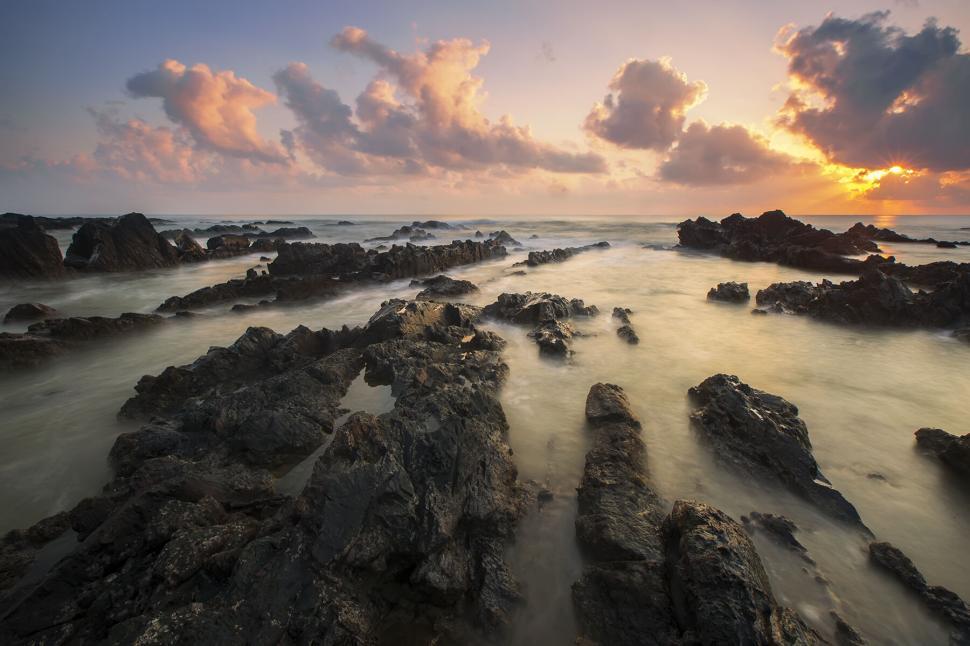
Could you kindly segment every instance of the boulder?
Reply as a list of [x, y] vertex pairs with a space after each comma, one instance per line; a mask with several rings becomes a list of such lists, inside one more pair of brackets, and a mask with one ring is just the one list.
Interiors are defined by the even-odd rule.
[[542, 354], [561, 357], [571, 356], [570, 340], [579, 333], [566, 320], [576, 316], [590, 317], [599, 313], [595, 305], [586, 306], [581, 299], [568, 300], [556, 294], [527, 292], [523, 294], [502, 293], [495, 302], [482, 309], [483, 315], [499, 320], [524, 325], [532, 325], [533, 329], [529, 334], [537, 343]]
[[0, 277], [16, 279], [55, 279], [62, 278], [67, 274], [57, 240], [52, 236], [46, 234], [43, 228], [36, 223], [35, 219], [29, 216], [18, 216], [15, 225], [0, 228]]
[[707, 300], [713, 300], [732, 303], [744, 303], [750, 300], [750, 296], [747, 283], [728, 282], [724, 283], [719, 283], [715, 288], [711, 288], [707, 295]]
[[179, 255], [180, 262], [197, 262], [206, 260], [206, 255], [205, 250], [192, 236], [191, 232], [187, 229], [183, 229], [176, 234], [173, 240]]
[[[515, 264], [517, 265], [526, 265], [533, 267], [549, 263], [555, 263], [562, 262], [576, 255], [587, 251], [605, 249], [610, 247], [609, 242], [604, 241], [593, 244], [587, 245], [580, 247], [561, 248], [545, 251], [530, 251], [527, 260]], [[518, 244], [513, 241], [511, 244]]]
[[629, 344], [634, 345], [639, 343], [639, 337], [631, 325], [624, 325], [617, 328], [616, 332], [617, 336], [624, 340]]
[[419, 300], [425, 300], [446, 299], [471, 293], [478, 292], [478, 287], [468, 280], [457, 280], [443, 274], [431, 278], [420, 280], [412, 280], [410, 286], [423, 288], [415, 298]]
[[54, 318], [61, 315], [55, 308], [39, 303], [23, 303], [14, 306], [7, 312], [3, 320], [4, 324], [9, 323], [27, 321], [35, 321], [50, 318]]
[[928, 428], [920, 428], [915, 434], [917, 445], [922, 449], [935, 456], [954, 471], [965, 478], [970, 478], [970, 434], [962, 436], [954, 436], [940, 429]]
[[743, 477], [756, 477], [770, 484], [782, 486], [811, 503], [830, 516], [854, 525], [868, 532], [855, 508], [825, 478], [813, 456], [807, 426], [798, 416], [797, 407], [781, 397], [750, 387], [735, 376], [720, 374], [708, 378], [687, 392], [694, 408], [690, 421], [711, 448], [719, 461], [740, 472]]
[[171, 267], [179, 263], [179, 252], [166, 238], [157, 232], [145, 216], [139, 213], [128, 213], [113, 223], [89, 222], [82, 225], [75, 233], [64, 259], [64, 264], [82, 271], [105, 272], [135, 271], [153, 268]]
[[622, 324], [627, 325], [631, 323], [629, 315], [633, 313], [631, 309], [628, 308], [614, 307], [612, 314], [612, 318], [617, 320], [621, 322]]
[[208, 250], [226, 249], [232, 251], [247, 251], [251, 245], [249, 238], [241, 235], [226, 234], [208, 238], [206, 245]]

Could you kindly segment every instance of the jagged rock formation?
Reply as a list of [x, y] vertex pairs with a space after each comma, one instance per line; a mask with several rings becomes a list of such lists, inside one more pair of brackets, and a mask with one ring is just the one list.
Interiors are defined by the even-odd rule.
[[139, 213], [130, 213], [109, 224], [98, 222], [86, 222], [75, 233], [63, 260], [65, 265], [83, 271], [110, 272], [139, 270], [175, 266], [179, 261], [179, 253], [165, 237], [157, 233], [146, 217]]
[[609, 242], [602, 241], [597, 243], [579, 247], [557, 248], [552, 250], [536, 251], [529, 252], [527, 260], [515, 264], [514, 266], [525, 265], [532, 267], [538, 266], [543, 264], [563, 262], [576, 255], [587, 251], [605, 249], [610, 247]]
[[687, 392], [694, 408], [690, 421], [711, 446], [718, 460], [747, 476], [752, 476], [784, 487], [818, 507], [822, 511], [838, 519], [865, 529], [857, 511], [825, 478], [814, 458], [806, 424], [798, 416], [797, 407], [781, 397], [752, 388], [734, 376], [719, 374], [708, 378]]
[[18, 216], [15, 225], [0, 228], [0, 277], [22, 279], [57, 279], [67, 275], [60, 249], [56, 239], [45, 233], [44, 229], [31, 216]]
[[725, 302], [736, 303], [744, 303], [751, 299], [747, 283], [727, 282], [725, 283], [720, 283], [714, 288], [710, 289], [707, 295], [707, 299]]
[[285, 243], [279, 246], [277, 258], [267, 266], [269, 274], [233, 280], [197, 290], [183, 297], [171, 297], [158, 307], [159, 312], [198, 308], [242, 298], [260, 298], [271, 296], [278, 302], [296, 301], [329, 296], [356, 283], [379, 282], [436, 273], [453, 267], [506, 256], [505, 247], [491, 242], [455, 241], [450, 244], [424, 247], [415, 245], [393, 246], [388, 251], [366, 250], [358, 244]]
[[444, 274], [421, 280], [412, 280], [410, 284], [413, 287], [424, 287], [414, 298], [420, 300], [444, 300], [478, 291], [478, 287], [470, 281], [464, 280], [456, 280]]
[[166, 321], [162, 316], [151, 314], [125, 313], [116, 318], [95, 316], [91, 317], [77, 317], [49, 319], [30, 325], [25, 333], [0, 333], [0, 368], [17, 368], [34, 366], [49, 358], [60, 354], [87, 342], [151, 328]]
[[568, 357], [571, 353], [571, 339], [579, 334], [568, 320], [575, 316], [589, 317], [599, 314], [595, 305], [586, 306], [581, 299], [568, 300], [556, 294], [527, 292], [523, 294], [507, 293], [501, 294], [496, 301], [483, 309], [483, 315], [499, 320], [524, 325], [532, 325], [533, 329], [529, 334], [536, 342], [542, 354], [559, 357]]
[[29, 321], [34, 321], [61, 316], [55, 308], [39, 303], [23, 303], [14, 306], [8, 311], [4, 317], [3, 322], [7, 323]]
[[940, 429], [928, 428], [920, 428], [915, 434], [917, 445], [922, 449], [932, 454], [957, 473], [966, 478], [970, 478], [970, 434], [962, 436], [955, 436]]
[[577, 538], [587, 562], [581, 579], [573, 585], [573, 598], [579, 629], [579, 643], [625, 645], [688, 643], [815, 644], [822, 640], [790, 609], [779, 606], [773, 596], [766, 573], [753, 545], [740, 526], [722, 512], [699, 502], [677, 501], [668, 515], [667, 505], [652, 489], [645, 478], [646, 453], [639, 424], [622, 389], [612, 384], [596, 384], [590, 389], [585, 410], [594, 437], [578, 492]]
[[[67, 514], [78, 541], [68, 538], [68, 554], [33, 583], [18, 589], [17, 582], [48, 535], [63, 535], [56, 520], [3, 540], [2, 559], [0, 641], [10, 645], [59, 641], [131, 643], [166, 642], [372, 644], [409, 636], [423, 643], [470, 643], [499, 639], [520, 596], [502, 557], [525, 501], [507, 445], [508, 428], [497, 394], [508, 369], [494, 349], [501, 341], [472, 324], [477, 309], [425, 302], [390, 301], [362, 328], [314, 332], [302, 327], [285, 336], [253, 327], [230, 348], [216, 349], [189, 366], [173, 368], [140, 385], [137, 405], [129, 402], [125, 412], [155, 416], [139, 430], [120, 436], [110, 454], [117, 475], [99, 496], [84, 501]], [[397, 399], [394, 410], [378, 417], [358, 413], [336, 429], [340, 399], [363, 366], [370, 381], [391, 384]], [[301, 495], [293, 497], [274, 494], [272, 478], [327, 442]]]

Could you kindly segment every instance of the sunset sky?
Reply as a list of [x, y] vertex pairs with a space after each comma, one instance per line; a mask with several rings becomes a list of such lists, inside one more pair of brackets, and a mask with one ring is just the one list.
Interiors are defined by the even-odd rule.
[[667, 2], [194, 2], [8, 0], [0, 4], [0, 209], [38, 214], [145, 213], [526, 215], [723, 214], [781, 208], [792, 214], [970, 213], [970, 2], [966, 0], [735, 0]]

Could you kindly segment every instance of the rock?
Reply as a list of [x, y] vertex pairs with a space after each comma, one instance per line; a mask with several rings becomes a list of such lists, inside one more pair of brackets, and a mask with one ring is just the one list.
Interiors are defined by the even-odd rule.
[[887, 542], [874, 542], [869, 544], [869, 552], [871, 561], [888, 571], [905, 586], [918, 595], [929, 608], [943, 617], [954, 630], [950, 643], [967, 643], [970, 638], [970, 607], [957, 595], [951, 591], [940, 586], [929, 586], [923, 576], [909, 558], [897, 548]]
[[474, 237], [477, 238], [482, 238], [485, 236], [484, 235], [480, 230], [476, 230], [474, 234]]
[[747, 283], [727, 282], [725, 283], [719, 283], [715, 288], [711, 288], [707, 295], [707, 299], [733, 303], [743, 303], [750, 300], [750, 296]]
[[928, 428], [920, 428], [915, 434], [917, 445], [922, 449], [934, 455], [957, 473], [966, 478], [970, 476], [970, 434], [962, 436], [954, 436], [940, 429]]
[[206, 253], [204, 248], [192, 237], [191, 232], [187, 229], [183, 229], [176, 234], [173, 241], [178, 253], [181, 262], [197, 262], [206, 260]]
[[612, 318], [616, 319], [625, 325], [629, 325], [631, 323], [629, 315], [633, 313], [631, 309], [628, 308], [614, 307], [612, 314]]
[[211, 251], [219, 249], [226, 249], [233, 252], [242, 251], [248, 251], [251, 244], [249, 238], [241, 235], [226, 234], [213, 237], [207, 240], [206, 247]]
[[837, 284], [827, 281], [814, 285], [804, 282], [774, 284], [758, 292], [756, 299], [759, 304], [775, 304], [780, 309], [840, 324], [866, 324], [899, 327], [950, 327], [970, 319], [970, 264], [966, 269], [947, 282], [938, 284], [932, 292], [913, 292], [898, 278], [875, 269], [866, 270], [858, 280], [844, 282]]
[[541, 354], [562, 357], [568, 357], [571, 353], [569, 341], [578, 333], [570, 323], [557, 320], [547, 320], [536, 326], [528, 335], [535, 340]]
[[55, 308], [39, 303], [22, 303], [14, 306], [8, 311], [3, 320], [5, 324], [14, 322], [25, 321], [34, 321], [61, 316]]
[[64, 265], [83, 271], [106, 272], [133, 271], [174, 266], [179, 263], [179, 252], [165, 237], [159, 234], [145, 216], [139, 213], [129, 213], [111, 224], [96, 222], [85, 223], [75, 232], [64, 258]]
[[[314, 237], [313, 232], [308, 228], [304, 226], [298, 227], [281, 227], [269, 232], [262, 231], [256, 232], [246, 232], [244, 235], [252, 237], [263, 238], [268, 238], [276, 240], [281, 239], [291, 239], [310, 238]], [[267, 222], [269, 225], [271, 222]]]
[[[858, 274], [867, 266], [864, 261], [844, 256], [879, 251], [871, 240], [850, 234], [836, 234], [824, 229], [817, 229], [792, 218], [779, 210], [766, 212], [757, 218], [746, 218], [736, 213], [716, 223], [703, 217], [682, 222], [678, 226], [678, 234], [681, 247], [715, 252], [727, 258], [746, 261], [764, 261], [817, 271]], [[869, 264], [891, 262], [875, 255]]]
[[752, 388], [734, 376], [720, 374], [710, 377], [687, 392], [694, 408], [690, 421], [709, 444], [718, 459], [746, 477], [753, 476], [772, 484], [783, 486], [833, 517], [868, 531], [855, 509], [825, 478], [814, 458], [806, 424], [798, 417], [798, 408], [781, 397]]
[[593, 439], [578, 492], [577, 540], [586, 561], [581, 579], [572, 586], [580, 643], [624, 645], [683, 643], [752, 643], [820, 643], [819, 637], [805, 625], [794, 611], [779, 606], [772, 595], [768, 578], [753, 545], [738, 524], [721, 512], [699, 502], [677, 501], [668, 516], [665, 511], [667, 505], [649, 486], [646, 475], [646, 449], [640, 436], [641, 428], [622, 389], [612, 384], [595, 384], [587, 397], [586, 412]]
[[411, 226], [416, 229], [454, 230], [460, 229], [463, 227], [456, 226], [444, 221], [432, 220], [428, 220], [423, 222], [417, 221], [412, 222]]
[[953, 331], [953, 337], [956, 339], [965, 343], [970, 343], [970, 327], [963, 327], [957, 329]]
[[[89, 222], [113, 223], [117, 218], [96, 218], [80, 216], [58, 217], [34, 216], [29, 216], [17, 213], [8, 212], [0, 215], [0, 229], [8, 227], [16, 227], [22, 218], [32, 217], [35, 224], [46, 230], [59, 230], [75, 228]], [[148, 218], [154, 223], [157, 218]]]
[[836, 646], [865, 646], [869, 643], [835, 611], [831, 611], [830, 615], [835, 623], [835, 642]]
[[639, 338], [632, 326], [628, 325], [623, 325], [616, 330], [617, 336], [631, 344], [639, 344]]
[[243, 225], [227, 224], [219, 224], [210, 226], [205, 228], [196, 229], [195, 232], [201, 234], [232, 234], [243, 235], [265, 233], [254, 223], [248, 223]]
[[59, 246], [55, 238], [45, 233], [44, 229], [36, 223], [35, 219], [29, 216], [18, 216], [15, 225], [0, 228], [0, 276], [5, 278], [24, 279], [52, 279], [63, 278], [67, 273], [64, 266]]
[[[285, 336], [253, 327], [231, 348], [215, 349], [190, 365], [171, 369], [141, 385], [139, 409], [153, 421], [118, 438], [110, 456], [116, 474], [101, 495], [78, 504], [68, 515], [79, 536], [66, 555], [6, 607], [0, 622], [0, 641], [7, 643], [73, 641], [80, 643], [194, 642], [202, 638], [219, 643], [385, 643], [403, 631], [430, 643], [499, 642], [521, 597], [503, 557], [527, 501], [512, 465], [507, 423], [497, 395], [509, 370], [494, 350], [483, 349], [495, 336], [476, 329], [460, 307], [435, 302], [388, 302], [363, 329], [312, 332], [302, 327]], [[342, 396], [363, 367], [368, 381], [392, 384], [396, 398], [394, 410], [377, 417], [359, 412], [334, 430]], [[271, 472], [282, 473], [315, 450], [319, 456], [303, 492], [295, 497], [274, 494]]]
[[488, 237], [491, 240], [496, 244], [499, 244], [505, 246], [519, 246], [522, 244], [514, 239], [505, 230], [501, 230], [490, 233]]
[[938, 241], [936, 244], [937, 248], [954, 249], [958, 248], [958, 245], [956, 243], [947, 241]]
[[341, 220], [337, 222], [338, 227], [339, 226], [351, 226], [356, 225], [356, 223], [351, 221], [345, 220]]
[[272, 260], [272, 258], [265, 256], [260, 256], [259, 259], [262, 262], [268, 262]]
[[409, 240], [413, 242], [435, 239], [435, 236], [420, 228], [416, 224], [411, 226], [405, 225], [397, 229], [389, 235], [367, 239], [365, 242], [390, 241], [405, 239]]
[[539, 239], [539, 236], [536, 234], [531, 234], [528, 239]]
[[815, 561], [809, 556], [806, 548], [795, 538], [794, 534], [798, 529], [794, 522], [784, 516], [754, 511], [747, 516], [742, 516], [741, 521], [745, 527], [762, 532], [780, 545], [794, 552], [810, 565], [815, 565]]
[[446, 299], [450, 297], [459, 296], [479, 291], [478, 287], [469, 281], [465, 280], [457, 280], [443, 274], [431, 278], [420, 280], [412, 280], [410, 285], [413, 287], [424, 287], [415, 298], [419, 300], [432, 300], [440, 298]]
[[485, 316], [512, 323], [535, 326], [529, 334], [538, 344], [541, 353], [554, 356], [567, 357], [571, 355], [570, 340], [578, 334], [573, 326], [565, 321], [575, 316], [593, 316], [599, 313], [595, 306], [586, 306], [581, 299], [568, 300], [556, 294], [527, 292], [523, 294], [502, 293], [495, 302], [483, 308], [482, 312]]
[[47, 319], [29, 326], [27, 331], [19, 334], [5, 333], [0, 334], [0, 368], [8, 369], [34, 366], [49, 358], [67, 351], [87, 342], [151, 328], [165, 321], [162, 316], [151, 314], [125, 313], [116, 318], [95, 316]]
[[847, 230], [846, 234], [855, 237], [866, 239], [897, 243], [920, 242], [905, 235], [898, 233], [891, 229], [875, 227], [874, 225], [864, 225], [860, 222], [856, 222], [851, 228]]
[[[533, 267], [538, 266], [542, 264], [562, 262], [580, 253], [592, 250], [610, 248], [610, 243], [604, 241], [579, 247], [564, 248], [566, 249], [557, 248], [550, 251], [530, 251], [527, 260], [515, 264], [518, 265], [524, 264]], [[518, 244], [513, 241], [511, 244]]]

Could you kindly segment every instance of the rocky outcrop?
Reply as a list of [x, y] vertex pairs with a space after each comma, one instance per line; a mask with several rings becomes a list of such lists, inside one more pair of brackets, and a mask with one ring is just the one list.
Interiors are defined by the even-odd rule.
[[[495, 336], [477, 330], [460, 308], [446, 304], [396, 301], [387, 303], [364, 328], [334, 332], [299, 329], [285, 336], [253, 328], [231, 349], [216, 351], [139, 393], [154, 421], [119, 437], [110, 455], [117, 474], [101, 495], [82, 502], [68, 514], [78, 537], [64, 557], [31, 586], [10, 597], [0, 623], [0, 641], [8, 645], [59, 641], [132, 643], [210, 641], [216, 643], [384, 644], [406, 633], [428, 643], [477, 643], [500, 640], [520, 596], [502, 556], [525, 504], [507, 443], [508, 427], [497, 395], [508, 369], [494, 350]], [[342, 395], [363, 366], [369, 382], [391, 384], [397, 400], [393, 411], [377, 417], [359, 412], [334, 429]], [[319, 456], [303, 492], [296, 497], [274, 494], [272, 473], [281, 473], [317, 449]]]
[[529, 336], [535, 340], [542, 354], [561, 357], [571, 356], [571, 339], [579, 334], [567, 320], [576, 316], [590, 317], [598, 314], [598, 309], [593, 305], [588, 306], [580, 299], [568, 300], [555, 294], [527, 292], [523, 294], [507, 293], [501, 294], [496, 301], [483, 309], [483, 315], [502, 321], [533, 326]]
[[424, 287], [414, 298], [420, 300], [445, 300], [455, 297], [477, 292], [479, 288], [468, 280], [456, 280], [444, 274], [421, 280], [411, 280], [410, 287]]
[[609, 248], [610, 244], [605, 241], [579, 247], [562, 248], [558, 248], [551, 250], [529, 252], [527, 260], [515, 264], [515, 266], [522, 265], [533, 267], [549, 263], [555, 263], [562, 262], [571, 258], [577, 254], [593, 250], [599, 250]]
[[859, 279], [836, 284], [829, 281], [813, 284], [805, 282], [777, 283], [759, 291], [756, 296], [757, 303], [775, 310], [806, 315], [826, 321], [843, 324], [865, 324], [900, 327], [952, 327], [970, 321], [970, 265], [966, 270], [956, 272], [952, 279], [937, 284], [933, 292], [913, 291], [899, 278], [874, 269], [864, 272]]
[[750, 295], [747, 283], [728, 282], [724, 283], [719, 283], [715, 288], [711, 288], [707, 295], [707, 300], [712, 300], [733, 303], [744, 303], [750, 300]]
[[887, 228], [880, 228], [873, 225], [864, 225], [860, 222], [858, 222], [846, 231], [845, 235], [854, 237], [859, 239], [881, 241], [895, 243], [915, 243], [934, 244], [938, 247], [943, 248], [956, 248], [960, 245], [968, 245], [970, 242], [960, 241], [961, 242], [939, 241], [933, 238], [916, 239]]
[[837, 273], [860, 274], [864, 268], [888, 261], [875, 255], [865, 261], [845, 256], [879, 251], [877, 246], [868, 239], [846, 234], [836, 234], [824, 229], [818, 229], [787, 216], [780, 210], [766, 212], [757, 218], [746, 218], [736, 213], [717, 223], [702, 217], [682, 222], [678, 225], [680, 247], [714, 252], [725, 257], [737, 260], [773, 262], [798, 268]]
[[620, 322], [621, 324], [616, 331], [617, 336], [624, 340], [629, 344], [634, 345], [639, 343], [639, 337], [636, 332], [631, 323], [630, 315], [633, 311], [628, 308], [613, 307], [612, 318]]
[[248, 251], [251, 243], [248, 237], [240, 235], [228, 234], [215, 236], [207, 240], [206, 246], [209, 251], [224, 248], [233, 251]]
[[691, 414], [691, 422], [711, 448], [719, 461], [740, 472], [745, 477], [755, 477], [772, 484], [780, 485], [808, 501], [830, 516], [865, 529], [857, 511], [825, 478], [814, 458], [806, 424], [798, 416], [797, 407], [781, 397], [752, 388], [735, 377], [718, 373], [687, 392], [694, 408]]
[[17, 216], [16, 225], [0, 228], [0, 277], [22, 279], [59, 279], [67, 274], [59, 246], [55, 238], [45, 233], [44, 229], [31, 216]]
[[187, 229], [183, 229], [174, 236], [173, 241], [179, 255], [179, 261], [185, 263], [206, 261], [206, 251], [192, 236], [191, 232]]
[[368, 239], [364, 242], [394, 241], [399, 240], [409, 240], [412, 242], [416, 242], [434, 239], [434, 235], [429, 233], [415, 223], [413, 226], [405, 225], [397, 229], [387, 236], [381, 236]]
[[56, 356], [87, 342], [98, 340], [151, 328], [165, 321], [160, 315], [125, 313], [116, 318], [93, 316], [49, 319], [29, 326], [25, 333], [0, 333], [0, 368], [8, 369], [34, 366], [51, 357]]
[[887, 542], [874, 542], [869, 545], [870, 560], [891, 573], [896, 579], [922, 599], [929, 609], [938, 614], [948, 623], [953, 631], [951, 635], [951, 644], [970, 644], [970, 607], [955, 593], [941, 586], [930, 586], [911, 560], [900, 550]]
[[366, 250], [358, 244], [283, 243], [279, 246], [277, 258], [267, 266], [269, 274], [237, 279], [197, 290], [183, 297], [171, 297], [158, 307], [158, 311], [174, 311], [200, 308], [240, 299], [273, 297], [274, 302], [290, 302], [331, 296], [356, 284], [381, 282], [441, 272], [453, 267], [506, 256], [505, 248], [490, 242], [457, 241], [450, 244], [424, 247], [412, 245], [402, 246], [394, 245], [388, 251]]
[[915, 434], [917, 445], [925, 451], [935, 456], [957, 473], [966, 478], [970, 478], [970, 434], [962, 436], [954, 436], [941, 429], [927, 428], [920, 428]]
[[793, 611], [776, 604], [766, 573], [754, 547], [740, 526], [720, 511], [698, 502], [677, 501], [668, 515], [666, 503], [653, 491], [646, 478], [646, 449], [641, 438], [641, 428], [622, 389], [612, 384], [595, 384], [587, 396], [586, 415], [593, 436], [578, 494], [577, 539], [586, 562], [581, 579], [572, 586], [580, 643], [622, 645], [686, 643], [788, 643], [813, 644], [821, 641]]
[[179, 252], [165, 237], [159, 234], [145, 216], [139, 213], [130, 213], [109, 224], [94, 222], [85, 223], [77, 230], [65, 255], [64, 265], [83, 271], [104, 272], [136, 271], [152, 268], [172, 267], [179, 262]]
[[747, 516], [742, 516], [741, 521], [746, 529], [762, 533], [770, 538], [776, 543], [795, 553], [808, 564], [815, 565], [815, 561], [809, 556], [806, 548], [797, 539], [794, 534], [798, 529], [794, 522], [784, 516], [754, 511]]
[[521, 246], [521, 243], [515, 239], [508, 233], [504, 230], [500, 230], [489, 233], [488, 238], [493, 242], [500, 245], [516, 247]]
[[24, 303], [13, 306], [6, 314], [3, 320], [4, 324], [16, 322], [35, 321], [61, 316], [55, 308], [39, 303]]

